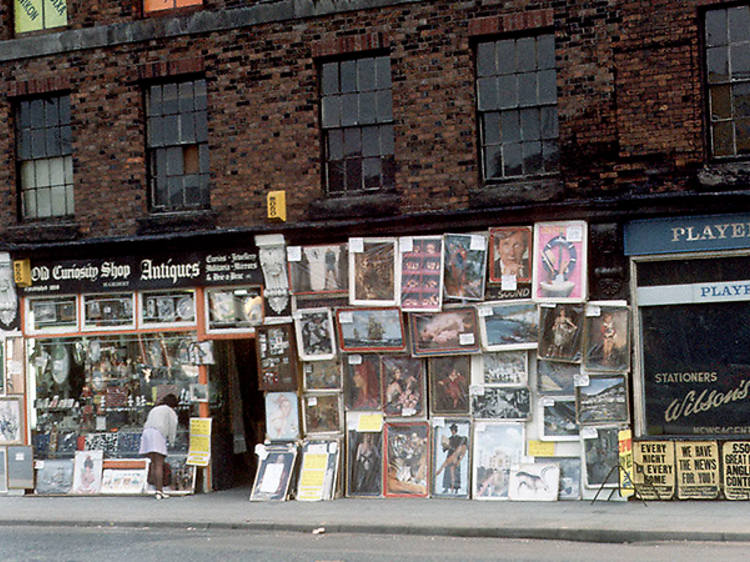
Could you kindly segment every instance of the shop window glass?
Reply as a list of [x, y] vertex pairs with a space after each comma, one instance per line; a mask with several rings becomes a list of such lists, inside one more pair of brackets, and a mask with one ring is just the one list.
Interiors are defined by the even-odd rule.
[[174, 291], [159, 291], [140, 293], [141, 327], [176, 326], [186, 326], [195, 325], [196, 321], [195, 302], [195, 296], [193, 290], [178, 290]]
[[134, 304], [134, 293], [124, 293], [126, 294], [83, 295], [83, 309], [84, 313], [83, 330], [89, 330], [135, 327]]
[[65, 0], [15, 0], [14, 8], [15, 24], [15, 31], [17, 34], [61, 27], [67, 25], [67, 5]]
[[45, 298], [27, 298], [26, 303], [26, 317], [27, 327], [30, 333], [53, 332], [65, 332], [78, 331], [78, 312], [76, 296], [60, 296]]
[[260, 287], [233, 287], [229, 288], [213, 288], [205, 290], [206, 298], [206, 308], [208, 315], [208, 327], [209, 331], [221, 330], [246, 329], [261, 325], [263, 321], [263, 299]]

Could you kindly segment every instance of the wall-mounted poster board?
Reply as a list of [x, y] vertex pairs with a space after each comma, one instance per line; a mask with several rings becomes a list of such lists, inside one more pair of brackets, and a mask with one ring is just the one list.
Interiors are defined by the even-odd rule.
[[723, 442], [722, 453], [722, 458], [724, 494], [727, 500], [750, 500], [750, 442], [746, 441]]
[[714, 441], [677, 441], [675, 446], [678, 486], [678, 499], [684, 500], [691, 499], [716, 499], [719, 494], [720, 483], [719, 462], [719, 452], [718, 443]]
[[640, 441], [633, 443], [634, 465], [633, 477], [635, 486], [639, 496], [643, 499], [666, 500], [670, 499], [674, 496], [676, 486], [674, 441]]
[[9, 446], [7, 449], [7, 480], [9, 489], [30, 489], [34, 488], [34, 475], [32, 446]]

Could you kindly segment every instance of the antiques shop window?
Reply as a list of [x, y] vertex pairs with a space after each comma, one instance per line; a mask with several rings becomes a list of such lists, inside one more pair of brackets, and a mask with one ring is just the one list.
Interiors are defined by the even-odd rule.
[[732, 157], [750, 154], [750, 6], [738, 6], [734, 7], [710, 10], [705, 13], [705, 27], [706, 65], [709, 100], [711, 154], [716, 158]]
[[29, 32], [61, 27], [67, 25], [67, 9], [66, 0], [15, 0], [14, 10], [15, 22], [15, 33], [18, 34]]
[[155, 211], [180, 211], [206, 208], [209, 204], [209, 166], [206, 80], [202, 79], [197, 80], [151, 85], [147, 91], [147, 139], [149, 163], [150, 207]]
[[144, 0], [144, 11], [146, 14], [160, 11], [169, 10], [193, 6], [198, 6], [202, 5], [202, 0]]
[[324, 156], [324, 182], [329, 195], [351, 195], [394, 187], [394, 152], [391, 77], [390, 60], [386, 55], [349, 60], [323, 63], [321, 67], [321, 119], [323, 130]]
[[24, 219], [34, 219], [74, 215], [74, 202], [70, 98], [67, 94], [20, 101], [17, 108], [17, 163], [21, 202], [21, 213]]
[[535, 37], [511, 38], [478, 43], [477, 48], [477, 78], [476, 83], [482, 167], [484, 180], [489, 181], [537, 175], [558, 171], [558, 125], [554, 35], [548, 34]]

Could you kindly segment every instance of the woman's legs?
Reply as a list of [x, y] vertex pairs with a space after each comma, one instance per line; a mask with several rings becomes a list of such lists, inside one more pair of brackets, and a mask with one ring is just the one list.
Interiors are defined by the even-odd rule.
[[157, 492], [163, 492], [163, 473], [165, 456], [158, 453], [152, 452], [147, 454], [151, 461], [149, 470], [151, 476], [150, 480], [153, 482]]

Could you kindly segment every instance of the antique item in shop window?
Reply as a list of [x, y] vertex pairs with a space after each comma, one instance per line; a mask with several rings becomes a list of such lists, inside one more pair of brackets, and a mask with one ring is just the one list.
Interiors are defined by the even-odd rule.
[[323, 295], [348, 294], [349, 288], [349, 275], [348, 271], [349, 263], [347, 244], [342, 244], [287, 247], [287, 256], [291, 289], [293, 295]]
[[303, 378], [305, 391], [326, 390], [343, 390], [342, 373], [343, 367], [341, 357], [337, 357], [331, 360], [306, 362], [302, 364]]
[[580, 457], [535, 457], [536, 461], [544, 464], [553, 463], [560, 468], [558, 500], [581, 500], [581, 482], [582, 462]]
[[212, 288], [206, 290], [206, 294], [208, 313], [208, 330], [245, 329], [250, 328], [263, 324], [263, 299], [260, 287], [244, 286], [242, 287]]
[[388, 417], [418, 418], [424, 417], [426, 400], [425, 395], [425, 381], [423, 361], [417, 358], [398, 356], [399, 357], [383, 356], [381, 360], [381, 365], [383, 388], [383, 413]]
[[337, 434], [341, 432], [343, 428], [343, 412], [342, 395], [339, 391], [334, 393], [317, 393], [304, 395], [303, 400], [304, 407], [303, 412], [304, 429], [305, 435], [324, 435]]
[[24, 429], [24, 425], [22, 416], [23, 410], [21, 406], [22, 397], [7, 397], [5, 398], [0, 398], [0, 445], [19, 445], [23, 443]]
[[560, 470], [559, 466], [553, 463], [524, 463], [512, 468], [509, 481], [509, 499], [516, 501], [557, 501], [558, 497]]
[[580, 363], [582, 359], [582, 347], [584, 316], [583, 311], [583, 305], [560, 304], [540, 306], [540, 338], [538, 350], [538, 356], [543, 359], [566, 362]]
[[393, 306], [398, 304], [400, 276], [400, 262], [397, 258], [397, 252], [398, 242], [396, 238], [349, 238], [349, 277], [350, 303], [354, 305], [371, 306]]
[[297, 456], [297, 447], [293, 445], [275, 445], [267, 446], [263, 444], [258, 444], [255, 449], [259, 459], [258, 467], [250, 497], [250, 501], [283, 501], [287, 499], [290, 485], [292, 478]]
[[337, 309], [336, 314], [338, 333], [338, 340], [342, 351], [347, 353], [370, 352], [404, 352], [406, 347], [403, 318], [400, 309], [394, 307], [378, 308], [347, 308]]
[[525, 444], [524, 424], [514, 422], [475, 422], [474, 427], [472, 459], [473, 459], [472, 490], [472, 498], [479, 500], [507, 500], [509, 496], [509, 484], [511, 467], [520, 464], [524, 452]]
[[471, 435], [471, 421], [463, 419], [443, 419], [439, 421], [434, 421], [432, 431], [433, 436], [432, 459], [432, 478], [431, 493], [432, 497], [445, 498], [469, 498], [470, 465]]
[[381, 368], [380, 356], [373, 354], [347, 356], [344, 366], [344, 386], [345, 404], [347, 410], [366, 410], [373, 411], [382, 409]]
[[610, 423], [627, 423], [629, 420], [628, 393], [626, 377], [622, 375], [615, 375], [611, 376], [588, 376], [588, 385], [576, 385], [576, 396], [578, 420], [581, 425], [600, 425]]
[[256, 331], [256, 345], [258, 362], [259, 389], [264, 390], [296, 390], [298, 379], [296, 355], [291, 325], [285, 324], [258, 327]]
[[446, 298], [465, 300], [484, 300], [487, 254], [487, 238], [481, 234], [444, 234], [444, 294]]
[[612, 372], [628, 372], [630, 368], [630, 340], [629, 309], [625, 306], [612, 306], [606, 303], [590, 302], [586, 307], [584, 357], [584, 365], [587, 371]]
[[492, 352], [481, 354], [482, 369], [481, 374], [481, 383], [485, 385], [500, 386], [524, 386], [528, 384], [528, 353], [525, 351], [509, 351], [505, 352]]
[[456, 308], [437, 313], [409, 313], [412, 348], [412, 355], [417, 356], [427, 356], [478, 353], [480, 347], [476, 308]]
[[620, 479], [618, 466], [619, 464], [619, 427], [605, 427], [599, 426], [587, 428], [581, 432], [584, 466], [584, 483], [587, 488], [618, 488]]
[[675, 443], [671, 441], [633, 441], [633, 481], [640, 499], [668, 500], [674, 497], [676, 490]]
[[14, 280], [13, 270], [10, 255], [6, 252], [0, 252], [0, 329], [7, 331], [15, 330], [19, 328], [19, 301]]
[[489, 282], [499, 284], [509, 284], [530, 283], [532, 278], [532, 226], [516, 226], [514, 227], [505, 227], [491, 228], [489, 232]]
[[346, 494], [350, 497], [378, 497], [383, 495], [383, 432], [361, 432], [354, 430], [349, 430], [347, 437], [348, 452]]
[[507, 302], [484, 303], [478, 307], [478, 312], [483, 348], [489, 351], [500, 351], [522, 349], [534, 349], [538, 346], [539, 332], [539, 314], [536, 304], [529, 301], [520, 301], [518, 302]]
[[534, 234], [534, 260], [532, 290], [532, 298], [539, 301], [554, 302], [583, 302], [587, 296], [587, 223], [583, 221], [536, 223]]
[[134, 305], [134, 298], [133, 293], [123, 293], [121, 294], [93, 295], [83, 295], [83, 302], [84, 316], [83, 329], [96, 329], [131, 328], [135, 326]]
[[266, 415], [266, 434], [268, 439], [272, 441], [288, 441], [295, 440], [300, 437], [299, 424], [298, 396], [293, 392], [268, 392], [265, 397]]
[[298, 311], [294, 314], [298, 353], [301, 360], [308, 361], [328, 360], [333, 359], [336, 353], [336, 347], [332, 315], [330, 309], [322, 308]]
[[24, 363], [24, 339], [21, 337], [8, 337], [5, 341], [5, 368], [4, 373], [6, 377], [5, 394], [23, 394], [25, 391], [25, 380], [26, 382]]
[[194, 292], [190, 290], [178, 290], [176, 291], [169, 291], [141, 293], [141, 317], [143, 326], [191, 325], [196, 323]]
[[52, 331], [56, 332], [77, 330], [78, 326], [77, 305], [77, 298], [73, 296], [62, 296], [50, 298], [27, 298], [27, 310], [28, 316], [27, 323], [30, 332], [37, 332]]
[[400, 240], [401, 278], [400, 285], [401, 289], [400, 300], [402, 311], [438, 311], [442, 308], [443, 285], [443, 239], [439, 236], [421, 236], [419, 237], [405, 237]]
[[428, 423], [387, 423], [385, 427], [386, 445], [386, 473], [385, 496], [413, 497], [427, 497], [429, 489], [430, 443], [429, 427]]
[[470, 407], [469, 389], [471, 381], [471, 356], [455, 356], [453, 357], [432, 357], [428, 359], [428, 367], [430, 386], [430, 401], [432, 413], [438, 415], [468, 415]]
[[[677, 497], [681, 500], [718, 499], [720, 490], [719, 447], [718, 441], [675, 441], [675, 463], [677, 470]], [[738, 473], [745, 482], [750, 485], [746, 470], [729, 470], [725, 468], [726, 475], [731, 477], [731, 473]], [[742, 446], [734, 447], [730, 445], [729, 450], [734, 449], [741, 455], [750, 453], [750, 447], [746, 448], [746, 453], [739, 453], [743, 448]]]
[[524, 387], [520, 388], [509, 388], [485, 386], [477, 386], [471, 388], [471, 411], [474, 419], [488, 419], [525, 420], [530, 418], [531, 414], [530, 407], [531, 403], [530, 390]]
[[577, 418], [575, 398], [570, 397], [540, 397], [538, 401], [538, 423], [540, 439], [544, 441], [579, 441], [580, 428]]

